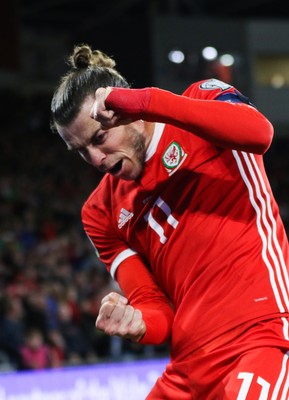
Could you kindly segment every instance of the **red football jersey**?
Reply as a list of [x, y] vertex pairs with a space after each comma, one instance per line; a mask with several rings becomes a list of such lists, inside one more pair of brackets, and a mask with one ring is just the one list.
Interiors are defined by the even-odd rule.
[[[135, 181], [120, 180], [110, 175], [106, 175], [84, 205], [82, 214], [85, 229], [113, 277], [123, 261], [135, 254], [140, 256], [156, 278], [157, 283], [173, 304], [175, 315], [172, 331], [172, 346], [173, 356], [182, 358], [232, 329], [276, 316], [288, 315], [289, 300], [288, 257], [288, 244], [286, 234], [264, 168], [262, 156], [217, 146], [187, 131], [168, 124], [156, 124], [156, 129], [148, 150], [144, 173], [140, 179]], [[198, 99], [244, 101], [243, 96], [230, 86], [212, 80], [194, 84], [185, 92], [186, 96]], [[288, 327], [284, 318], [284, 336], [289, 339]]]

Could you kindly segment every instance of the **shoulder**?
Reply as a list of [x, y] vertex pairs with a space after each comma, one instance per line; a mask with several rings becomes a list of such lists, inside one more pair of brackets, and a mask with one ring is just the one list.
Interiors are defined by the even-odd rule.
[[249, 104], [249, 99], [243, 95], [233, 86], [225, 82], [212, 78], [213, 79], [202, 80], [194, 83], [189, 86], [182, 95], [197, 99], [210, 100], [220, 100], [234, 102], [241, 102]]

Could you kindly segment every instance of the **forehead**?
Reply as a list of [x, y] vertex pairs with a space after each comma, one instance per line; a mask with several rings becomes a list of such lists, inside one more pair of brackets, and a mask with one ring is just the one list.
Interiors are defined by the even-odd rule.
[[100, 123], [92, 119], [90, 116], [91, 109], [95, 100], [91, 97], [88, 97], [84, 102], [77, 116], [69, 125], [64, 127], [60, 126], [58, 127], [58, 131], [60, 136], [64, 140], [70, 150], [71, 149], [77, 147], [83, 147], [90, 138], [92, 134], [98, 130], [100, 126]]

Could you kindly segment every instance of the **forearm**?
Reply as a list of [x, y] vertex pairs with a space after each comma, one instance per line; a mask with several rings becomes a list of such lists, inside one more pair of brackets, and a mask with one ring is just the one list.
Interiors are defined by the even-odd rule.
[[130, 117], [136, 119], [143, 119], [148, 121], [168, 123], [190, 132], [216, 145], [225, 148], [230, 148], [259, 154], [263, 154], [270, 146], [273, 134], [273, 128], [269, 121], [260, 113], [252, 107], [241, 103], [231, 103], [222, 101], [210, 100], [200, 100], [174, 94], [170, 92], [157, 88], [133, 89], [113, 88], [106, 100], [107, 107], [112, 109], [126, 117]]
[[171, 333], [171, 328], [173, 321], [174, 317], [174, 313], [170, 305], [169, 305], [164, 302], [160, 302], [162, 303], [144, 304], [136, 307], [142, 312], [142, 316], [146, 327], [146, 331], [144, 335], [139, 342], [143, 344], [149, 344], [158, 345], [166, 342], [169, 340]]
[[174, 312], [169, 301], [163, 292], [161, 291], [150, 273], [139, 258], [136, 256], [128, 259], [119, 266], [117, 273], [117, 280], [124, 294], [128, 299], [130, 305], [141, 311], [146, 327], [146, 331], [140, 342], [144, 344], [161, 344], [168, 340], [171, 334], [171, 329], [174, 317]]

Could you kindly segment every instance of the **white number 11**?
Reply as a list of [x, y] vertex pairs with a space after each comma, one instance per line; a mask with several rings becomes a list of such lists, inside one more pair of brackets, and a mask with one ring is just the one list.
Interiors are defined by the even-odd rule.
[[157, 233], [160, 238], [160, 242], [163, 244], [166, 242], [167, 238], [164, 233], [164, 228], [156, 221], [152, 215], [152, 211], [154, 207], [158, 207], [164, 212], [167, 217], [166, 221], [175, 229], [177, 226], [179, 222], [172, 216], [170, 207], [168, 205], [161, 197], [158, 197], [153, 206], [150, 210], [145, 216], [145, 219], [153, 230]]
[[[246, 400], [248, 393], [254, 377], [254, 373], [242, 372], [238, 374], [238, 379], [243, 379], [243, 380], [239, 394], [237, 398], [237, 400]], [[261, 386], [261, 390], [260, 395], [258, 400], [267, 400], [270, 387], [270, 383], [266, 381], [263, 378], [259, 377], [257, 379], [257, 383]]]

